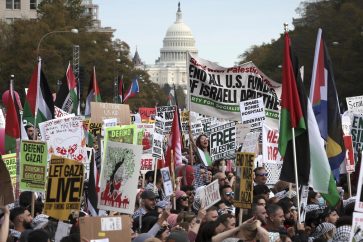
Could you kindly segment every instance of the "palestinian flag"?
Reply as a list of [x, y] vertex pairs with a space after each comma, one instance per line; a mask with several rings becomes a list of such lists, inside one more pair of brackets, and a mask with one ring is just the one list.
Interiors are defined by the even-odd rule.
[[295, 183], [293, 144], [293, 139], [292, 128], [294, 128], [295, 134], [296, 153], [297, 161], [297, 166], [299, 185], [307, 185], [309, 180], [310, 165], [308, 132], [307, 119], [307, 97], [301, 82], [298, 68], [297, 59], [292, 57], [290, 52], [291, 42], [287, 32], [285, 34], [285, 41], [283, 65], [282, 86], [281, 103], [279, 144], [278, 145], [280, 154], [283, 158], [283, 164], [280, 176], [280, 179], [284, 181]]
[[66, 73], [66, 75], [62, 82], [62, 83], [58, 92], [56, 96], [55, 105], [65, 111], [65, 112], [77, 114], [78, 107], [79, 103], [78, 101], [77, 86], [77, 80], [69, 63]]
[[[24, 109], [23, 119], [33, 124], [38, 124], [45, 121], [50, 120], [54, 118], [54, 104], [51, 92], [44, 74], [41, 67], [41, 60], [39, 60], [39, 63], [35, 66], [29, 86], [25, 102]], [[34, 119], [36, 115], [36, 120]]]
[[5, 153], [16, 153], [16, 140], [20, 138], [20, 132], [19, 119], [17, 109], [16, 107], [14, 94], [12, 82], [10, 85], [10, 95], [9, 99], [7, 103], [7, 109], [5, 121]]
[[93, 101], [97, 102], [101, 102], [101, 97], [99, 88], [97, 83], [95, 67], [93, 67], [93, 70], [90, 81], [88, 93], [86, 101], [85, 115], [88, 116], [92, 115], [91, 114], [91, 102]]

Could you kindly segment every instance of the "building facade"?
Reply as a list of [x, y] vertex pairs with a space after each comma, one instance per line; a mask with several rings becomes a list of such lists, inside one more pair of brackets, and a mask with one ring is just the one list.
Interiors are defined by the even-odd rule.
[[0, 1], [0, 20], [4, 21], [8, 23], [12, 23], [17, 19], [33, 19], [37, 18], [37, 7], [40, 1], [42, 0], [4, 0]]
[[186, 66], [187, 52], [190, 52], [194, 54], [198, 54], [193, 35], [191, 29], [183, 22], [181, 9], [179, 2], [176, 14], [176, 21], [167, 29], [165, 37], [163, 41], [163, 46], [160, 50], [160, 57], [156, 61], [154, 65], [150, 65], [146, 67], [146, 70], [150, 76], [151, 81], [162, 86], [168, 83], [171, 87], [173, 84], [179, 86], [186, 87], [187, 83]]

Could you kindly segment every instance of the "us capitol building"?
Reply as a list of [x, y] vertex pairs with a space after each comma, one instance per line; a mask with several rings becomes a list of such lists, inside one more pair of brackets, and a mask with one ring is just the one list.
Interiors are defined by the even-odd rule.
[[[149, 73], [151, 81], [162, 86], [166, 84], [186, 87], [187, 83], [186, 64], [187, 52], [196, 54], [199, 52], [195, 46], [195, 41], [191, 29], [183, 22], [181, 9], [179, 2], [176, 14], [176, 21], [168, 28], [163, 42], [163, 46], [160, 50], [160, 57], [156, 60], [154, 65], [146, 65], [145, 70]], [[134, 59], [134, 63], [140, 60], [138, 54], [136, 51]], [[136, 60], [137, 57], [139, 60]]]

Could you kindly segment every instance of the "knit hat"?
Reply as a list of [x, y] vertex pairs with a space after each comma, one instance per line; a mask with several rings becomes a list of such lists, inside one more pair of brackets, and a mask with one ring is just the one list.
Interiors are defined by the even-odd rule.
[[349, 241], [350, 236], [350, 232], [352, 228], [350, 225], [344, 225], [337, 228], [336, 232], [333, 237], [332, 242], [342, 242]]
[[315, 231], [312, 236], [315, 238], [319, 238], [326, 233], [336, 228], [334, 224], [326, 222], [324, 222], [322, 223], [317, 226]]
[[176, 231], [174, 231], [170, 233], [170, 234], [166, 240], [166, 242], [189, 242], [189, 239], [186, 231], [180, 230]]
[[175, 195], [176, 199], [178, 199], [183, 196], [187, 196], [185, 192], [181, 190], [177, 190], [176, 192], [175, 190]]
[[178, 214], [170, 214], [167, 219], [167, 221], [171, 228], [176, 226], [177, 224], [177, 220]]

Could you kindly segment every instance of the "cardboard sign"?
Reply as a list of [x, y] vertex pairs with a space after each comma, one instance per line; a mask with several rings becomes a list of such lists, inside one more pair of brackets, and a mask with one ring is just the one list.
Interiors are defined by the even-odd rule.
[[12, 203], [14, 202], [14, 191], [13, 186], [9, 172], [4, 160], [4, 156], [3, 155], [1, 160], [0, 158], [0, 185], [1, 189], [0, 198], [0, 206]]
[[80, 205], [83, 189], [84, 165], [77, 161], [53, 155], [50, 161], [47, 184], [47, 189], [44, 207], [44, 213], [59, 220], [67, 220], [69, 216], [72, 212], [78, 212], [80, 209]]
[[158, 119], [156, 119], [156, 123], [158, 123], [162, 122], [162, 124], [155, 125], [157, 126], [160, 127], [158, 126], [162, 127], [163, 135], [168, 134], [171, 132], [172, 124], [174, 116], [174, 111], [176, 107], [177, 106], [158, 106], [156, 109], [156, 117], [158, 117]]
[[222, 125], [221, 125], [211, 129], [210, 140], [209, 138], [210, 146], [210, 154], [212, 161], [214, 161], [222, 158], [226, 159], [235, 157], [235, 150], [236, 146], [235, 141], [235, 124], [236, 123], [233, 122]]
[[113, 242], [126, 241], [131, 241], [131, 235], [130, 231], [132, 222], [130, 221], [130, 217], [127, 215], [123, 215], [121, 216], [97, 217], [83, 217], [79, 218], [80, 233], [81, 237], [89, 241], [98, 241], [96, 242], [105, 241]]
[[47, 163], [47, 146], [45, 142], [29, 141], [21, 140], [21, 147], [20, 172], [20, 176], [19, 180], [20, 184], [20, 190], [25, 191], [44, 192], [45, 188]]
[[140, 171], [143, 173], [147, 173], [145, 172], [150, 171], [154, 170], [155, 160], [155, 158], [151, 155], [153, 154], [142, 154], [141, 159], [141, 166]]
[[349, 173], [351, 173], [355, 171], [355, 164], [353, 147], [352, 136], [350, 135], [344, 135], [343, 137], [344, 143], [346, 150], [346, 159], [345, 157], [346, 171]]
[[12, 153], [12, 154], [3, 155], [2, 158], [8, 170], [10, 176], [12, 187], [13, 185], [13, 189], [14, 193], [16, 191], [17, 175], [17, 162], [16, 153]]
[[253, 173], [254, 165], [255, 153], [247, 153], [249, 152], [244, 153], [240, 152], [241, 153], [237, 153], [236, 160], [236, 180], [234, 186], [235, 195], [234, 200], [234, 206], [245, 209], [252, 209], [253, 193], [253, 188], [254, 184], [253, 179]]
[[251, 126], [251, 131], [259, 130], [259, 132], [262, 128], [262, 125], [265, 119], [265, 113], [263, 99], [261, 96], [260, 98], [248, 100], [241, 102], [240, 103], [240, 109], [242, 124], [250, 124]]
[[203, 190], [201, 192], [201, 208], [207, 209], [214, 205], [216, 203], [221, 199], [219, 191], [219, 185], [218, 180], [216, 180], [204, 187], [203, 186]]
[[129, 214], [133, 214], [134, 212], [135, 201], [137, 192], [137, 187], [140, 168], [140, 163], [142, 151], [142, 146], [116, 142], [112, 141], [108, 141], [105, 148], [105, 158], [101, 168], [100, 185], [100, 191], [98, 199], [98, 208], [107, 210], [116, 211]]
[[351, 232], [350, 233], [350, 237], [349, 241], [356, 242], [358, 242], [363, 241], [363, 214], [358, 212], [354, 212], [353, 215]]
[[263, 73], [251, 62], [245, 63], [238, 66], [227, 68], [222, 67], [213, 62], [203, 59], [189, 53], [187, 60], [188, 92], [188, 96], [190, 101], [190, 110], [202, 114], [227, 120], [240, 121], [240, 102], [257, 98], [263, 97], [267, 118], [272, 119], [278, 126], [279, 110], [279, 100], [281, 93], [281, 84], [275, 82], [270, 79]]
[[91, 102], [91, 120], [96, 123], [102, 123], [104, 119], [115, 118], [117, 118], [117, 121], [119, 125], [126, 125], [130, 124], [130, 110], [129, 105], [123, 104], [106, 103], [96, 102]]
[[163, 167], [165, 168], [161, 168], [160, 170], [162, 177], [163, 182], [164, 190], [166, 196], [169, 196], [173, 194], [173, 187], [171, 179], [170, 170], [169, 172], [169, 167]]
[[74, 117], [65, 117], [63, 118], [50, 120], [42, 123], [44, 130], [42, 136], [47, 143], [48, 147], [48, 152], [49, 156], [54, 155], [63, 157], [83, 162], [86, 157], [86, 143], [83, 126], [83, 117], [78, 116]]
[[346, 97], [346, 99], [348, 111], [363, 112], [363, 96], [357, 96], [353, 97]]
[[139, 108], [139, 112], [141, 119], [142, 123], [153, 123], [155, 122], [156, 108], [151, 108], [141, 107]]

